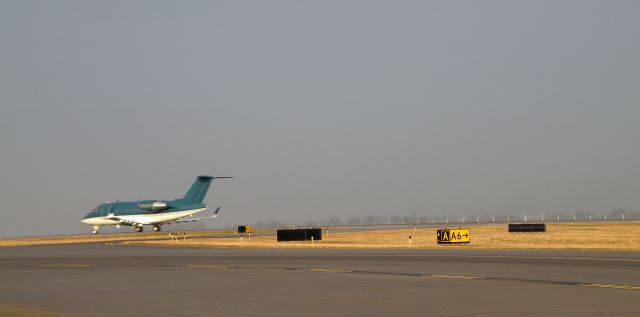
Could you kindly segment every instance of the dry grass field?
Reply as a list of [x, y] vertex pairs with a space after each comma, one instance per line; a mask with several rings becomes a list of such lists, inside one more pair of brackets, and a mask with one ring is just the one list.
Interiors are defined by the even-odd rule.
[[[624, 223], [579, 223], [547, 224], [547, 233], [542, 234], [530, 233], [508, 233], [506, 224], [490, 225], [469, 225], [472, 243], [460, 245], [437, 245], [436, 240], [436, 227], [418, 227], [416, 232], [412, 226], [402, 230], [378, 230], [341, 233], [332, 233], [330, 228], [328, 236], [323, 230], [323, 240], [313, 242], [277, 242], [274, 233], [275, 229], [258, 229], [255, 233], [272, 234], [267, 236], [254, 236], [250, 239], [245, 235], [242, 240], [230, 230], [220, 230], [189, 232], [185, 241], [181, 232], [177, 241], [171, 239], [168, 232], [135, 234], [114, 234], [71, 236], [13, 238], [0, 240], [0, 247], [31, 245], [79, 243], [120, 243], [130, 245], [143, 245], [222, 248], [396, 248], [415, 248], [438, 249], [456, 248], [471, 249], [537, 249], [580, 250], [635, 251], [640, 251], [640, 222], [628, 222]], [[408, 236], [413, 238], [410, 246]]]
[[[629, 223], [563, 224], [547, 224], [547, 233], [507, 233], [507, 225], [481, 225], [469, 226], [471, 237], [471, 243], [462, 245], [437, 245], [436, 240], [436, 228], [418, 228], [416, 232], [412, 227], [405, 230], [387, 230], [365, 231], [349, 233], [331, 233], [327, 236], [323, 230], [323, 241], [307, 242], [276, 242], [274, 236], [253, 237], [249, 239], [245, 236], [241, 241], [239, 237], [229, 238], [196, 238], [176, 241], [166, 240], [144, 241], [128, 241], [124, 244], [147, 245], [165, 245], [198, 247], [239, 248], [415, 248], [438, 249], [456, 248], [473, 249], [533, 249], [631, 251], [640, 251], [640, 222], [627, 222]], [[410, 246], [408, 236], [412, 236], [412, 242]]]

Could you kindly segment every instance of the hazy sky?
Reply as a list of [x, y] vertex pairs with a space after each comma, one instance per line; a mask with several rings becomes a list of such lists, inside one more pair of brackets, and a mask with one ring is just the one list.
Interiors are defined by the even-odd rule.
[[19, 1], [0, 1], [0, 236], [86, 232], [91, 228], [78, 222], [93, 206], [109, 200], [170, 199], [182, 196], [198, 174], [237, 177], [215, 183], [206, 200], [210, 206], [222, 206], [221, 217], [208, 225], [214, 227], [272, 219], [295, 221], [380, 214], [409, 214], [440, 215], [613, 209], [640, 210], [640, 1], [78, 1]]

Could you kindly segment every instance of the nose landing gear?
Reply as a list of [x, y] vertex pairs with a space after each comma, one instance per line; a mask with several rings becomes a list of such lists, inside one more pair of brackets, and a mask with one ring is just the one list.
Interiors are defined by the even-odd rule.
[[143, 232], [143, 227], [141, 226], [136, 226], [135, 229], [136, 232]]
[[97, 234], [99, 230], [99, 226], [93, 226], [93, 234]]

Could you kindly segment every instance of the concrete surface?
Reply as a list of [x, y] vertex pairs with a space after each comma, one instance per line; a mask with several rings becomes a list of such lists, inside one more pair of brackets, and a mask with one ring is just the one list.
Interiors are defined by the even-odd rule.
[[447, 250], [325, 250], [201, 249], [144, 247], [91, 244], [0, 248], [0, 315], [23, 316], [106, 316], [432, 316], [606, 316], [640, 316], [640, 253], [529, 251], [493, 251]]

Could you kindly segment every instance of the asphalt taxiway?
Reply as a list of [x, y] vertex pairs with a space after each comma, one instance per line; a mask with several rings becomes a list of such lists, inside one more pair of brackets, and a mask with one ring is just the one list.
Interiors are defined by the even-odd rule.
[[428, 250], [222, 249], [171, 248], [92, 244], [0, 248], [0, 314], [11, 311], [11, 316], [94, 316], [443, 316], [604, 316], [640, 316], [640, 254], [619, 252], [521, 251]]

